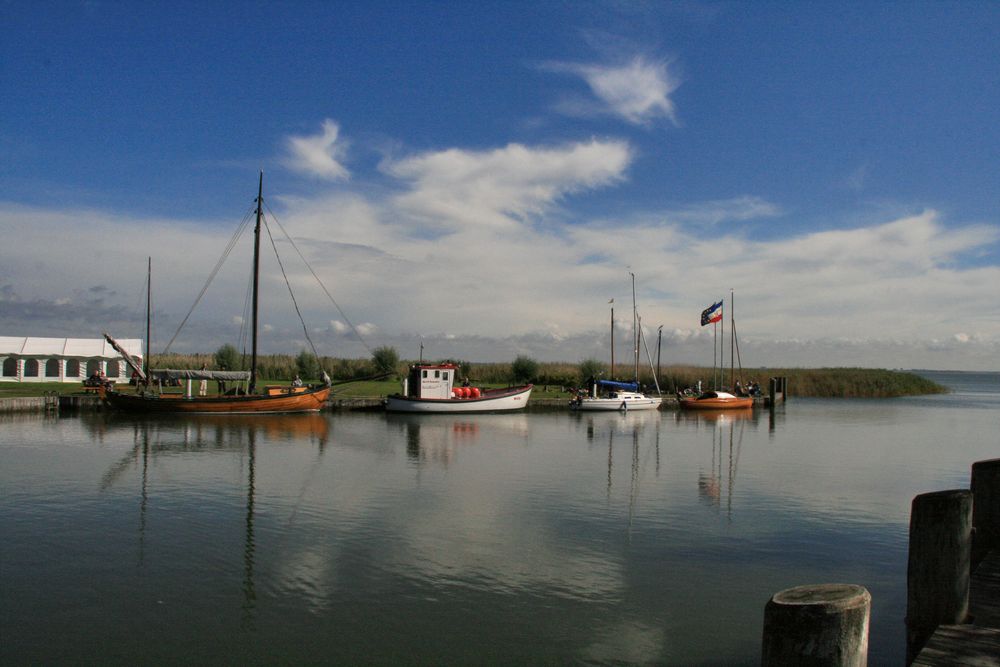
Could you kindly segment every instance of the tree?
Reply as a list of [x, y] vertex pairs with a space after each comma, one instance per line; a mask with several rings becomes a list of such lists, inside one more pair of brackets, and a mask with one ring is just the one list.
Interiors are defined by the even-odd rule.
[[217, 368], [228, 370], [242, 370], [242, 357], [238, 350], [231, 344], [225, 344], [216, 351], [215, 356], [215, 361]]
[[388, 346], [382, 346], [374, 350], [372, 354], [372, 363], [376, 373], [381, 374], [393, 374], [397, 373], [399, 362], [399, 357], [395, 348]]
[[511, 371], [515, 382], [520, 383], [530, 382], [537, 376], [539, 367], [538, 362], [524, 355], [520, 355], [512, 362]]
[[298, 374], [301, 379], [315, 379], [319, 377], [320, 373], [319, 363], [315, 356], [303, 349], [296, 358], [296, 366], [298, 370]]
[[592, 377], [596, 378], [602, 375], [605, 371], [605, 366], [601, 361], [591, 358], [589, 358], [581, 362], [579, 366], [580, 384], [584, 384], [588, 379]]

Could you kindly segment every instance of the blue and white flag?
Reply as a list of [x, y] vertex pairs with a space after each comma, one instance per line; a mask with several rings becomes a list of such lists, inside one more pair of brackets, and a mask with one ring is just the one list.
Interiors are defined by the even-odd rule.
[[710, 323], [713, 323], [721, 321], [723, 315], [722, 311], [723, 301], [719, 301], [703, 311], [701, 314], [701, 325], [704, 326]]

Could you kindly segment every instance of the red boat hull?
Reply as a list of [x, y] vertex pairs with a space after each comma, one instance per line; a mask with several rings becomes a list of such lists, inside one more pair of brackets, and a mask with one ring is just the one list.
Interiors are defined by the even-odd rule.
[[248, 414], [314, 412], [321, 410], [325, 405], [330, 392], [330, 387], [321, 387], [317, 389], [311, 389], [289, 392], [270, 391], [263, 395], [230, 395], [202, 397], [188, 397], [177, 394], [145, 395], [134, 395], [111, 391], [105, 393], [105, 401], [113, 408], [127, 412], [151, 414], [171, 413], [204, 414]]

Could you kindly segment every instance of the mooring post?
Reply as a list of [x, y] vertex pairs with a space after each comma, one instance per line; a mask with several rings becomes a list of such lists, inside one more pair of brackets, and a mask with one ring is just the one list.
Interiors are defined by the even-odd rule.
[[808, 665], [819, 667], [865, 667], [867, 660], [871, 596], [865, 587], [852, 584], [820, 584], [795, 587], [776, 593], [766, 605], [762, 645], [762, 666]]
[[912, 663], [938, 625], [960, 624], [965, 621], [968, 614], [969, 596], [972, 516], [972, 491], [961, 489], [922, 494], [915, 497], [911, 507], [907, 587], [907, 665]]
[[1000, 550], [1000, 458], [973, 463], [971, 478], [971, 490], [973, 498], [973, 510], [972, 521], [973, 529], [971, 571], [975, 571], [976, 567], [991, 550]]

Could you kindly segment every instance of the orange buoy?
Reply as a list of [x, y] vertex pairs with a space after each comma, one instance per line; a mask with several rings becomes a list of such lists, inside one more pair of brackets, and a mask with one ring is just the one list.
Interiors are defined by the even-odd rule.
[[474, 387], [470, 387], [470, 397], [473, 398], [479, 398], [481, 393], [479, 388]]

